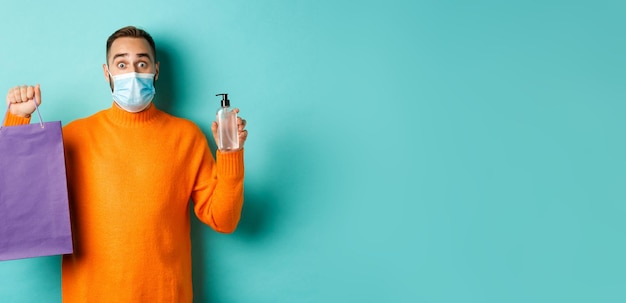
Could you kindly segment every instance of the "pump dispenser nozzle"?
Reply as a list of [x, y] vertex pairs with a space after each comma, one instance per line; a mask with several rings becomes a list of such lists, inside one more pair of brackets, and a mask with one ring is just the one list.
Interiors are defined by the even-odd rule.
[[222, 96], [221, 105], [223, 107], [228, 107], [230, 106], [230, 102], [228, 98], [228, 94], [227, 93], [224, 93], [220, 94], [216, 94], [216, 96]]

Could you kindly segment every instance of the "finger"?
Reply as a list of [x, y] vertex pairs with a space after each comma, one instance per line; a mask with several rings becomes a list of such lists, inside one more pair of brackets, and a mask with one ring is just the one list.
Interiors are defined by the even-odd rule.
[[248, 135], [248, 131], [246, 130], [242, 130], [244, 131], [240, 131], [238, 135], [239, 137], [239, 139], [240, 147], [241, 145], [242, 147], [246, 140]]
[[238, 129], [239, 131], [243, 131], [244, 130], [247, 123], [248, 122], [244, 119], [240, 119], [242, 120], [238, 123]]
[[38, 83], [35, 87], [34, 91], [36, 100], [38, 105], [42, 104], [41, 103], [41, 93], [40, 86]]
[[15, 87], [13, 90], [13, 98], [12, 103], [20, 103], [21, 101], [21, 87]]
[[239, 113], [240, 110], [238, 108], [234, 108], [232, 111], [236, 113]]
[[213, 135], [214, 140], [216, 140], [217, 142], [218, 137], [217, 139], [217, 134], [218, 126], [217, 122], [214, 121], [211, 126], [211, 130]]
[[27, 99], [26, 101], [32, 100], [33, 99], [35, 94], [35, 90], [33, 86], [27, 86], [26, 89], [26, 93]]
[[7, 98], [6, 96], [7, 104], [13, 103], [14, 97], [14, 88], [11, 88], [7, 93]]
[[20, 91], [20, 97], [17, 101], [24, 102], [28, 101], [28, 88], [26, 85], [22, 85], [20, 88], [19, 93]]

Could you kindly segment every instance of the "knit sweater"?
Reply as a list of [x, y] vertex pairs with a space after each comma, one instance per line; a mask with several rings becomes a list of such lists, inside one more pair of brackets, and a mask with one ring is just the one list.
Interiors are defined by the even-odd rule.
[[[62, 256], [62, 286], [63, 302], [152, 302], [192, 302], [192, 278], [189, 204], [191, 199], [196, 216], [217, 231], [226, 233], [233, 232], [239, 220], [243, 202], [243, 151], [231, 153], [216, 152], [217, 162], [213, 159], [206, 138], [198, 127], [190, 121], [172, 116], [159, 110], [153, 105], [141, 113], [128, 113], [114, 105], [89, 117], [71, 122], [63, 128], [68, 183], [74, 242], [74, 254]], [[7, 114], [7, 125], [25, 124], [30, 120]]]

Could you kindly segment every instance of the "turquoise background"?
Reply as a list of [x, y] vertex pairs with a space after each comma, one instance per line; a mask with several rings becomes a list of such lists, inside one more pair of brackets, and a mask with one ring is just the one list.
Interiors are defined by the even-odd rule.
[[[328, 0], [218, 1], [114, 0], [101, 2], [4, 0], [0, 22], [0, 93], [15, 85], [41, 83], [44, 119], [68, 122], [111, 106], [112, 100], [100, 66], [105, 62], [105, 39], [116, 29], [131, 24], [146, 28], [155, 38], [161, 62], [161, 77], [157, 83], [157, 104], [167, 112], [193, 120], [208, 134], [220, 98], [213, 95], [226, 91], [249, 123], [250, 136], [246, 144], [246, 202], [241, 223], [235, 234], [221, 235], [194, 220], [193, 226], [194, 288], [197, 302], [625, 302], [626, 269], [624, 235], [626, 227], [626, 144], [623, 138], [626, 91], [626, 1], [485, 1], [364, 1]], [[59, 256], [0, 262], [0, 302], [60, 302], [60, 260]]]

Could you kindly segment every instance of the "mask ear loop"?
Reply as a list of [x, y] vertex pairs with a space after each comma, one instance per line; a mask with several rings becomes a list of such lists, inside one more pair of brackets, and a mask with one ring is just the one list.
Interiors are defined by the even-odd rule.
[[[37, 115], [38, 115], [41, 128], [44, 128], [43, 120], [38, 107], [37, 102], [35, 97], [33, 100], [35, 104]], [[2, 124], [0, 124], [0, 130], [3, 128], [5, 123], [6, 123], [6, 119], [7, 115], [6, 114]], [[12, 103], [9, 103], [6, 111], [8, 115], [9, 111], [9, 110]]]
[[109, 82], [110, 87], [112, 92], [114, 92], [114, 77], [111, 75], [110, 70], [108, 64], [107, 65], [107, 71]]

